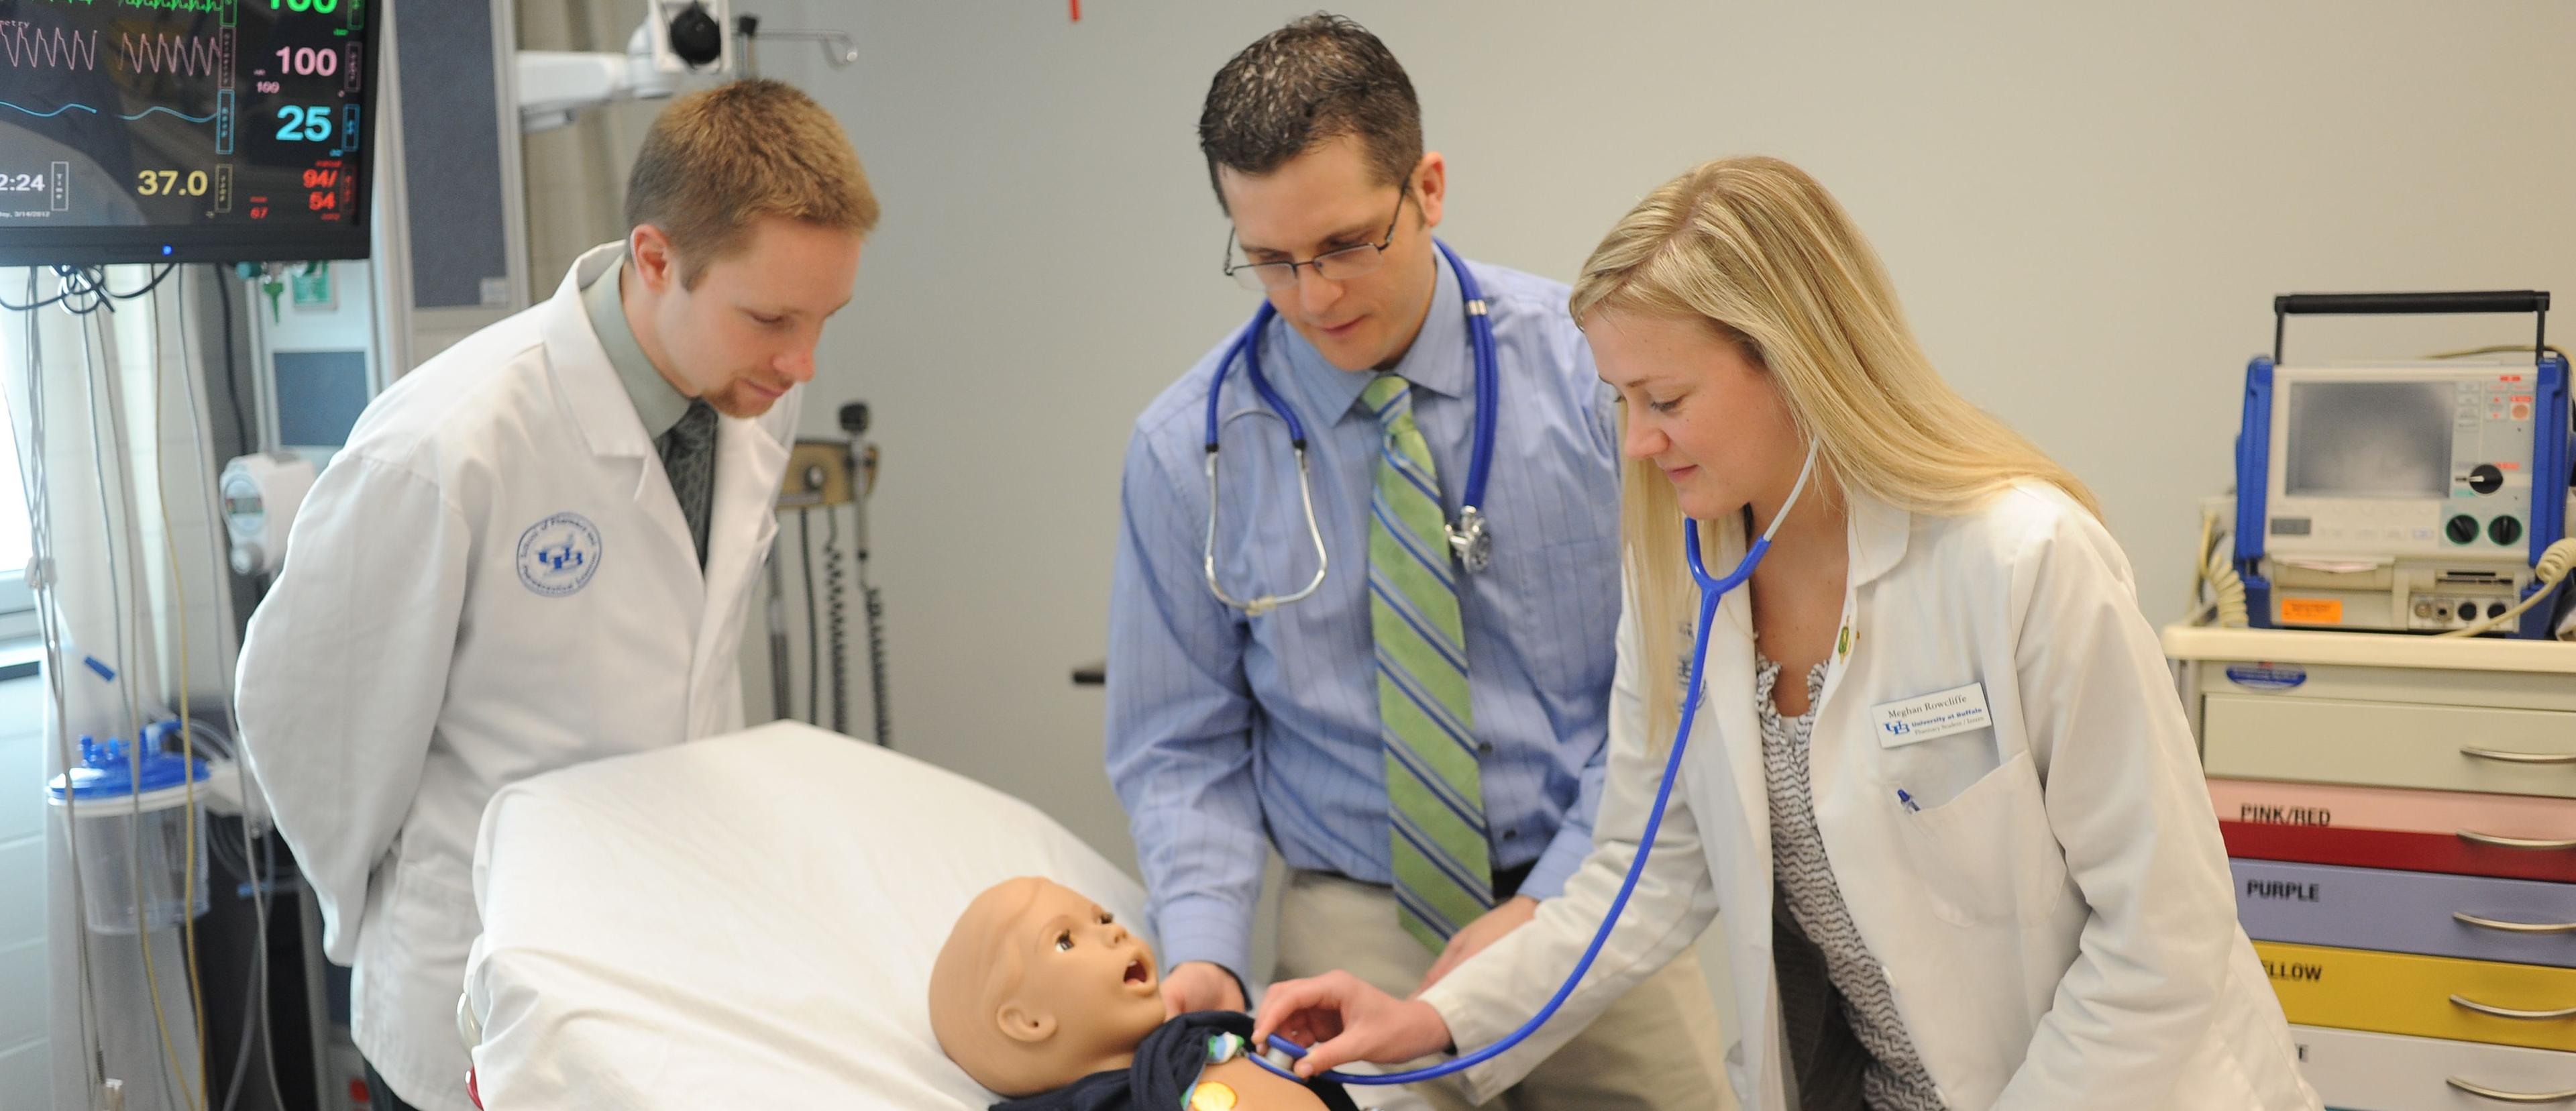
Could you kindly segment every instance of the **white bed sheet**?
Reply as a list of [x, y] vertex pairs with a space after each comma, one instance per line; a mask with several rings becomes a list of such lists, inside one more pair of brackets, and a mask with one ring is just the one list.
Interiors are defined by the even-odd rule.
[[474, 891], [485, 928], [468, 970], [465, 1007], [482, 1025], [474, 1060], [487, 1109], [609, 1107], [639, 1109], [896, 1107], [982, 1110], [992, 1098], [943, 1056], [929, 1028], [925, 998], [929, 968], [955, 917], [987, 885], [1018, 875], [1043, 874], [1089, 894], [1128, 922], [1143, 924], [1143, 892], [1126, 874], [1029, 804], [917, 760], [811, 727], [789, 723], [539, 776], [500, 792], [485, 814], [477, 854]]

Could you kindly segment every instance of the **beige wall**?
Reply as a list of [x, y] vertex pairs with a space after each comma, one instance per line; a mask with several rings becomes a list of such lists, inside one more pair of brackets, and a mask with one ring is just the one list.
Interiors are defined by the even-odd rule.
[[[2564, 77], [2576, 6], [2544, 0], [2474, 4], [2201, 0], [2163, 4], [1636, 3], [1351, 3], [1406, 63], [1425, 103], [1427, 137], [1453, 167], [1448, 239], [1471, 256], [1567, 278], [1605, 227], [1644, 191], [1703, 156], [1758, 150], [1798, 160], [1838, 193], [1886, 256], [1915, 325], [1946, 375], [2096, 483], [2158, 621], [2180, 612], [2198, 498], [2225, 485], [2244, 360], [2270, 343], [2269, 297], [2284, 291], [2535, 287], [2576, 293], [2576, 87]], [[874, 402], [887, 461], [876, 509], [877, 573], [891, 604], [897, 738], [906, 748], [1039, 802], [1122, 859], [1124, 823], [1099, 770], [1101, 698], [1066, 684], [1068, 666], [1102, 654], [1120, 458], [1133, 415], [1253, 307], [1215, 272], [1225, 233], [1193, 141], [1207, 79], [1233, 50], [1311, 4], [1092, 3], [1072, 25], [1062, 4], [808, 3], [768, 8], [774, 25], [838, 25], [859, 32], [860, 65], [828, 71], [811, 49], [769, 48], [763, 62], [840, 113], [882, 194], [886, 219], [864, 258], [857, 302], [829, 331], [807, 421], [819, 433], [842, 397]], [[2382, 322], [2294, 322], [2294, 353], [2410, 352], [2438, 339], [2528, 337], [2523, 320], [2410, 330]]]
[[[623, 237], [627, 229], [621, 218], [624, 180], [659, 103], [641, 101], [583, 112], [571, 126], [524, 136], [531, 295], [540, 300], [552, 293], [577, 255], [595, 245]], [[622, 52], [644, 8], [630, 0], [520, 0], [517, 6], [519, 47], [525, 50]]]
[[[2564, 76], [2576, 7], [2551, 0], [2437, 4], [2391, 0], [1720, 4], [1640, 0], [1605, 4], [1361, 2], [1346, 5], [1404, 59], [1425, 101], [1427, 139], [1450, 158], [1453, 203], [1443, 233], [1467, 255], [1563, 278], [1635, 197], [1699, 158], [1762, 151], [1798, 160], [1840, 195], [1885, 255], [1924, 343], [1960, 389], [2025, 430], [2098, 487], [2156, 620], [2180, 611], [2197, 498], [2225, 485], [2243, 362], [2270, 341], [2269, 299], [2275, 292], [2536, 287], [2576, 292], [2576, 89]], [[805, 87], [839, 114], [867, 162], [887, 214], [864, 259], [857, 302], [828, 332], [806, 422], [819, 435], [843, 399], [874, 402], [886, 467], [875, 509], [876, 577], [889, 594], [897, 746], [1036, 801], [1120, 861], [1131, 859], [1122, 816], [1100, 771], [1101, 697], [1067, 684], [1070, 666], [1102, 655], [1120, 460], [1132, 416], [1253, 307], [1215, 271], [1225, 232], [1193, 141], [1207, 79], [1233, 50], [1312, 3], [1211, 4], [1148, 0], [1087, 4], [1077, 25], [1064, 4], [777, 2], [758, 6], [774, 27], [838, 26], [858, 33], [860, 64], [831, 71], [809, 45], [765, 47], [765, 70]], [[2312, 322], [2292, 325], [2292, 348], [2319, 355], [2406, 352], [2434, 342], [2528, 336], [2521, 322], [2468, 327]]]

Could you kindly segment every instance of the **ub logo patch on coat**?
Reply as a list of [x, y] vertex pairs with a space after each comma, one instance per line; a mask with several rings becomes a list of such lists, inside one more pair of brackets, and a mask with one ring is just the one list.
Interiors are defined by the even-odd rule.
[[600, 533], [586, 518], [570, 512], [554, 514], [524, 531], [517, 546], [517, 569], [524, 586], [541, 596], [560, 597], [578, 592], [590, 582], [600, 563], [603, 549]]

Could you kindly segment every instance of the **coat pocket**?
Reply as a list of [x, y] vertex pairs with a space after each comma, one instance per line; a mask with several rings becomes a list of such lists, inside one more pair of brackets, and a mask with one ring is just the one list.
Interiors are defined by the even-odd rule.
[[1952, 798], [1933, 808], [1903, 814], [1904, 855], [1934, 913], [1948, 922], [1969, 926], [2008, 923], [2037, 924], [2047, 921], [2068, 888], [2062, 853], [2047, 819], [2043, 797], [2030, 755], [2025, 751], [2004, 762]]

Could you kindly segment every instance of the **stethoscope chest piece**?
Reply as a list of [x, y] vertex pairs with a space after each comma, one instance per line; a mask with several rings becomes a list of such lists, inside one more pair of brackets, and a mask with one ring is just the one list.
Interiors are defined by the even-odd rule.
[[1494, 542], [1488, 521], [1476, 506], [1463, 506], [1455, 521], [1447, 527], [1448, 540], [1454, 555], [1468, 572], [1481, 574], [1491, 566]]

